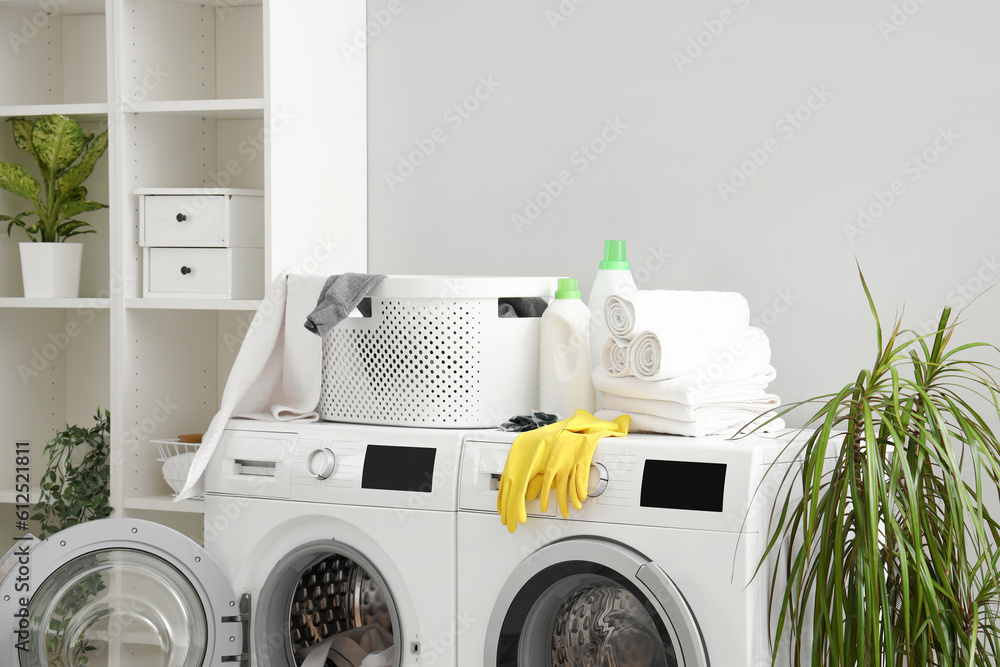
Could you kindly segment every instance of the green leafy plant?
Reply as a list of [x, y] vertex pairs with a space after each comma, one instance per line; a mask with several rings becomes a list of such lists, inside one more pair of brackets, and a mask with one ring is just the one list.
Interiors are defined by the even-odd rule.
[[45, 447], [43, 453], [48, 456], [40, 487], [40, 498], [34, 509], [33, 520], [40, 522], [42, 538], [69, 527], [89, 520], [109, 517], [111, 513], [109, 480], [110, 412], [98, 409], [93, 427], [68, 426], [57, 434]]
[[[110, 411], [97, 409], [94, 419], [95, 423], [92, 427], [68, 426], [56, 434], [43, 450], [48, 457], [40, 486], [41, 492], [32, 520], [40, 522], [40, 537], [45, 538], [68, 527], [94, 519], [106, 518], [111, 514], [109, 464], [110, 438]], [[71, 589], [65, 591], [53, 611], [45, 634], [46, 650], [50, 664], [69, 667], [61, 657], [61, 648], [68, 639], [66, 635], [71, 622], [82, 608], [100, 595], [107, 588], [102, 573], [91, 573], [78, 580]], [[72, 665], [86, 665], [89, 661], [88, 653], [97, 649], [83, 640], [72, 646]]]
[[88, 223], [74, 218], [86, 212], [107, 208], [106, 204], [89, 201], [83, 183], [92, 173], [97, 162], [108, 147], [108, 131], [96, 136], [85, 132], [75, 120], [58, 114], [53, 114], [33, 120], [19, 117], [10, 119], [16, 145], [33, 157], [42, 175], [41, 185], [22, 165], [0, 161], [0, 188], [29, 201], [32, 208], [12, 216], [0, 215], [0, 221], [8, 221], [7, 233], [10, 237], [14, 225], [22, 228], [32, 241], [60, 242], [77, 235], [96, 232]]
[[[988, 495], [996, 497], [1000, 466], [1000, 444], [989, 423], [1000, 415], [999, 387], [990, 374], [995, 367], [968, 357], [998, 350], [980, 342], [950, 347], [955, 325], [947, 308], [942, 313], [937, 331], [926, 335], [902, 330], [899, 319], [886, 338], [864, 276], [861, 280], [876, 324], [878, 351], [873, 367], [836, 393], [794, 405], [781, 414], [807, 404], [821, 404], [793, 444], [804, 464], [784, 477], [790, 489], [778, 499], [773, 510], [767, 555], [787, 550], [787, 567], [776, 568], [771, 581], [772, 606], [780, 604], [775, 635], [789, 637], [793, 664], [844, 666], [996, 665], [1000, 644], [997, 550], [1000, 528], [982, 500]], [[989, 405], [983, 415], [973, 405]]]

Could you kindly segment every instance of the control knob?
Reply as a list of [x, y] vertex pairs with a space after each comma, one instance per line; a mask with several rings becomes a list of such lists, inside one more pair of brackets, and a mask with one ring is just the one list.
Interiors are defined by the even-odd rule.
[[606, 491], [609, 481], [609, 474], [607, 468], [601, 463], [592, 463], [589, 473], [588, 487], [588, 497], [599, 497]]
[[334, 452], [328, 448], [317, 449], [310, 453], [306, 464], [307, 472], [318, 480], [326, 480], [331, 476], [334, 470], [336, 462], [336, 458]]

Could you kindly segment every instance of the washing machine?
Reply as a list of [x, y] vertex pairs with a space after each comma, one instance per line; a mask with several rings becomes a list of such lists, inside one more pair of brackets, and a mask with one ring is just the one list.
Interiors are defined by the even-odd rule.
[[89, 667], [192, 667], [215, 666], [298, 667], [308, 663], [310, 651], [327, 640], [340, 654], [336, 665], [455, 666], [457, 476], [464, 431], [396, 428], [327, 423], [302, 425], [236, 420], [229, 423], [206, 473], [205, 548], [163, 525], [132, 519], [107, 519], [70, 528], [40, 543], [15, 545], [0, 567], [0, 597], [6, 610], [0, 623], [0, 664], [63, 667], [85, 663]]
[[558, 516], [554, 498], [547, 514], [542, 514], [537, 500], [528, 504], [528, 520], [511, 535], [496, 515], [497, 488], [513, 438], [498, 434], [472, 437], [465, 445], [460, 479], [458, 529], [458, 615], [469, 622], [458, 628], [458, 664], [497, 667], [616, 665], [623, 667], [736, 667], [771, 665], [772, 649], [769, 637], [769, 573], [754, 577], [765, 547], [772, 502], [791, 482], [785, 477], [798, 446], [786, 448], [789, 438], [750, 437], [739, 440], [642, 435], [601, 440], [591, 465], [590, 497], [580, 512], [572, 509], [569, 520]]

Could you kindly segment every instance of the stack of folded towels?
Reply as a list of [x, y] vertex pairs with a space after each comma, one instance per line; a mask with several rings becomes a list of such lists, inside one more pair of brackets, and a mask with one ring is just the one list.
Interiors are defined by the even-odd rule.
[[[770, 346], [764, 331], [749, 325], [749, 307], [744, 297], [738, 293], [670, 291], [639, 291], [628, 297], [612, 296], [606, 300], [605, 315], [611, 336], [604, 345], [601, 366], [593, 370], [593, 384], [599, 393], [597, 418], [609, 420], [623, 413], [632, 415], [632, 430], [689, 436], [732, 435], [748, 422], [758, 419], [780, 405], [779, 397], [765, 393], [767, 386], [775, 377], [775, 370], [770, 364]], [[780, 419], [774, 419], [761, 430], [778, 430], [785, 427]]]

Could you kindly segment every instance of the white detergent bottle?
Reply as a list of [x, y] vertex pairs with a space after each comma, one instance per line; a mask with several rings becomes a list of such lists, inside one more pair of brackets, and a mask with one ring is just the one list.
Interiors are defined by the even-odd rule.
[[560, 278], [554, 301], [543, 313], [540, 324], [540, 349], [539, 406], [542, 411], [556, 414], [563, 418], [568, 418], [578, 409], [584, 409], [590, 412], [595, 412], [595, 393], [590, 374], [589, 351], [589, 333], [590, 311], [582, 302], [576, 279]]
[[591, 312], [589, 361], [591, 369], [602, 366], [602, 349], [610, 335], [605, 316], [605, 302], [610, 295], [631, 296], [637, 290], [626, 254], [626, 242], [622, 240], [609, 240], [605, 242], [604, 258], [600, 263], [587, 305]]

